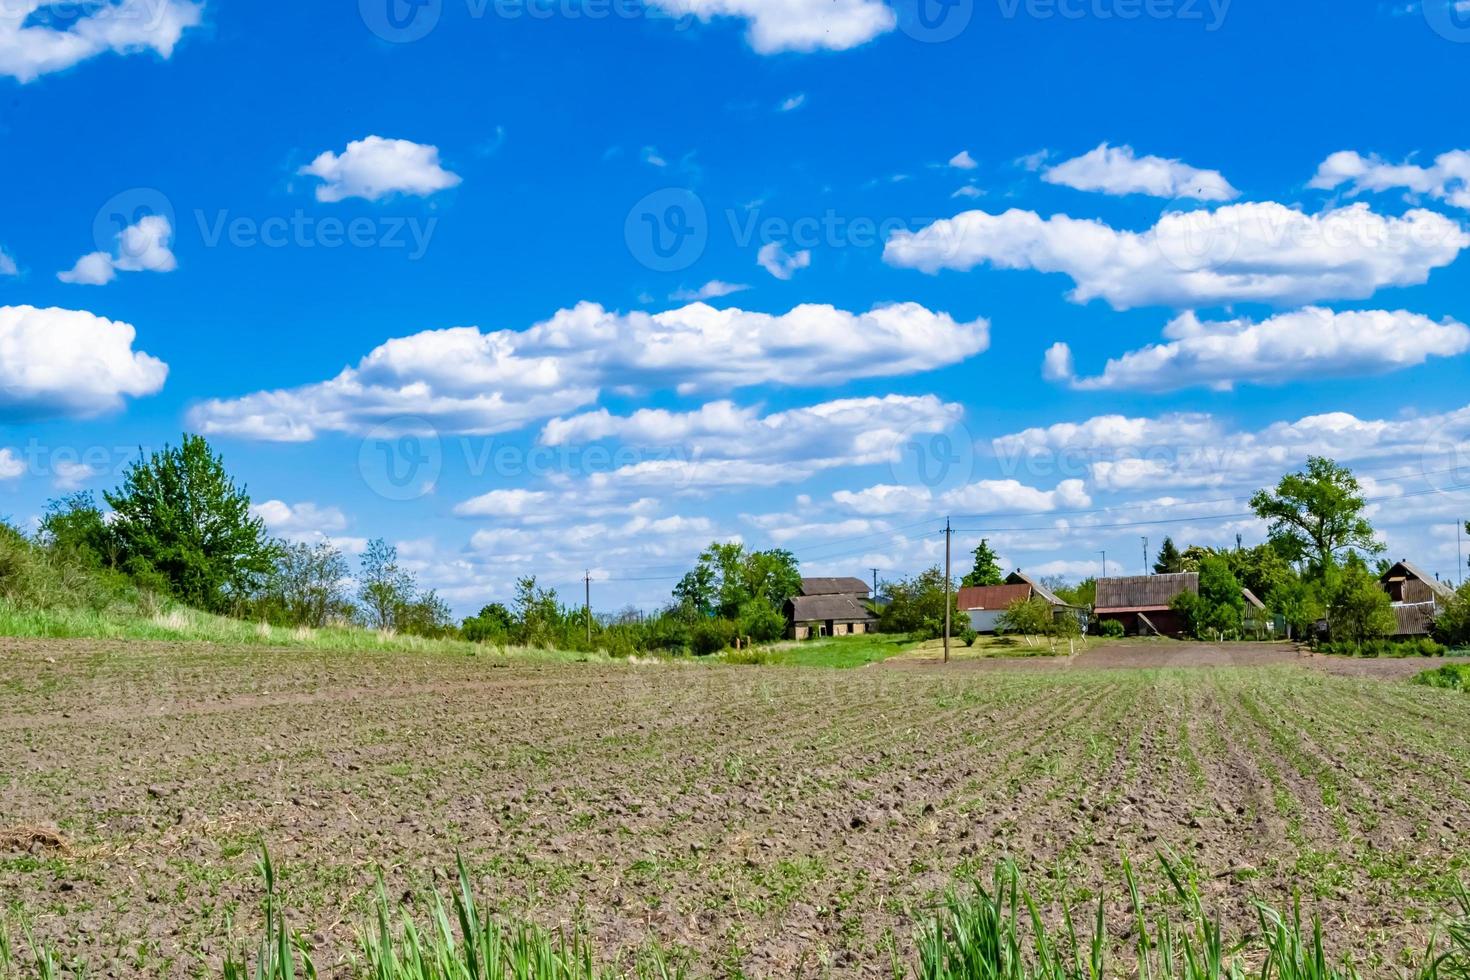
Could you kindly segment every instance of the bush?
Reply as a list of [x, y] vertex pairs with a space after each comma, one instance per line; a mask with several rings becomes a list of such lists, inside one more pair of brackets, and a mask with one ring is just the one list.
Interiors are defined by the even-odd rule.
[[781, 639], [786, 629], [786, 620], [783, 614], [765, 599], [757, 598], [749, 601], [741, 606], [736, 626], [739, 635], [748, 637], [756, 642], [767, 643]]
[[1453, 647], [1470, 646], [1470, 582], [1459, 588], [1452, 599], [1437, 613], [1432, 625], [1432, 632], [1438, 641]]
[[973, 647], [978, 638], [979, 634], [971, 626], [967, 625], [960, 630], [959, 637], [966, 647]]
[[1098, 622], [1097, 634], [1106, 638], [1123, 638], [1126, 634], [1125, 627], [1121, 621], [1114, 619], [1105, 619]]
[[1413, 678], [1414, 683], [1437, 688], [1463, 691], [1470, 690], [1470, 664], [1452, 664], [1421, 673]]
[[1445, 657], [1449, 650], [1429, 637], [1421, 637], [1411, 640], [1397, 642], [1381, 639], [1364, 641], [1360, 643], [1340, 640], [1321, 643], [1316, 648], [1319, 652], [1331, 655], [1371, 658]]
[[722, 619], [707, 619], [696, 623], [690, 630], [690, 650], [696, 656], [709, 656], [719, 653], [733, 644], [736, 633], [735, 625], [731, 621]]

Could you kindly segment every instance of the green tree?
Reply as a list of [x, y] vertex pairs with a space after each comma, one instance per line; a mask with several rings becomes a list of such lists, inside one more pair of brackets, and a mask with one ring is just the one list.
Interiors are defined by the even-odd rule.
[[[911, 578], [884, 583], [884, 590], [890, 601], [879, 612], [879, 630], [886, 633], [906, 633], [925, 638], [942, 637], [945, 612], [945, 580], [942, 570], [936, 565]], [[954, 591], [948, 591], [952, 623], [956, 620]]]
[[70, 559], [90, 567], [112, 566], [116, 564], [118, 553], [118, 542], [90, 491], [80, 491], [50, 501], [40, 522], [38, 538], [43, 546]]
[[1260, 490], [1251, 498], [1250, 505], [1257, 516], [1269, 522], [1271, 539], [1282, 555], [1294, 562], [1309, 562], [1318, 575], [1326, 575], [1342, 553], [1354, 551], [1375, 555], [1385, 549], [1375, 540], [1372, 526], [1363, 515], [1366, 505], [1359, 483], [1350, 470], [1326, 457], [1309, 457], [1306, 471], [1283, 476], [1274, 491]]
[[974, 561], [973, 569], [963, 577], [961, 584], [966, 587], [992, 586], [1003, 584], [1004, 578], [997, 553], [989, 546], [987, 539], [982, 539], [973, 551]]
[[779, 615], [785, 603], [800, 592], [801, 578], [796, 558], [787, 550], [747, 551], [742, 543], [735, 542], [714, 542], [702, 552], [695, 567], [681, 579], [674, 589], [674, 598], [687, 615], [706, 618], [712, 615], [737, 621], [753, 600], [769, 607], [759, 615], [766, 622]]
[[303, 543], [284, 543], [279, 546], [277, 563], [265, 589], [266, 604], [280, 610], [280, 619], [289, 625], [321, 628], [334, 619], [350, 618], [352, 608], [347, 596], [346, 583], [349, 573], [347, 561], [339, 549], [327, 541], [320, 541], [314, 546]]
[[1096, 604], [1096, 590], [1097, 582], [1095, 578], [1089, 577], [1079, 582], [1076, 586], [1052, 589], [1056, 595], [1064, 601], [1071, 605], [1086, 609], [1092, 609]]
[[1000, 617], [998, 624], [1003, 631], [1021, 634], [1030, 646], [1033, 637], [1052, 634], [1055, 619], [1051, 605], [1045, 600], [1037, 596], [1027, 599], [1019, 599], [1010, 604]]
[[130, 465], [118, 490], [103, 495], [116, 514], [110, 529], [115, 533], [125, 567], [136, 574], [161, 578], [172, 594], [188, 604], [219, 612], [255, 593], [260, 582], [272, 571], [277, 549], [267, 537], [262, 520], [250, 514], [250, 500], [245, 488], [234, 483], [203, 437], [185, 434], [179, 448], [167, 447]]
[[1266, 594], [1262, 599], [1271, 611], [1284, 619], [1292, 637], [1299, 638], [1308, 636], [1314, 624], [1325, 615], [1325, 609], [1312, 585], [1294, 576]]
[[397, 614], [413, 601], [416, 585], [411, 574], [399, 566], [397, 548], [379, 538], [370, 541], [360, 560], [359, 597], [364, 615], [369, 626], [384, 630], [397, 628]]
[[1451, 647], [1463, 647], [1470, 646], [1470, 582], [1458, 588], [1454, 596], [1438, 612], [1433, 621], [1432, 632], [1437, 641]]
[[492, 643], [504, 643], [508, 641], [513, 631], [514, 623], [510, 610], [500, 603], [491, 603], [482, 607], [476, 616], [466, 618], [461, 625], [461, 632], [464, 638], [473, 642]]
[[1157, 574], [1170, 574], [1185, 571], [1183, 557], [1171, 537], [1165, 536], [1152, 570]]
[[1333, 639], [1361, 645], [1370, 641], [1384, 638], [1392, 634], [1397, 626], [1390, 599], [1377, 580], [1361, 561], [1350, 561], [1344, 569], [1327, 605], [1327, 618]]
[[527, 576], [517, 580], [512, 609], [515, 617], [516, 637], [518, 642], [528, 646], [554, 646], [560, 630], [561, 612], [555, 589], [539, 589], [535, 576]]
[[716, 592], [714, 570], [707, 564], [702, 562], [682, 577], [673, 590], [673, 595], [680, 609], [693, 616], [704, 617], [712, 613]]

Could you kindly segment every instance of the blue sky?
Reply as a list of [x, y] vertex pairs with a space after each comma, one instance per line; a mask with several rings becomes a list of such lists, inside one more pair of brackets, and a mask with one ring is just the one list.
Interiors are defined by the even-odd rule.
[[139, 0], [48, 6], [25, 0], [0, 11], [0, 423], [0, 510], [24, 525], [66, 489], [110, 487], [136, 448], [207, 431], [278, 534], [344, 545], [384, 535], [463, 613], [499, 597], [524, 573], [570, 592], [591, 568], [599, 607], [656, 606], [695, 551], [715, 537], [793, 548], [811, 572], [890, 575], [918, 570], [941, 555], [943, 518], [953, 515], [961, 553], [987, 534], [1011, 566], [1067, 576], [1139, 570], [1144, 536], [1219, 545], [1263, 537], [1243, 499], [1316, 452], [1336, 456], [1362, 472], [1390, 551], [1455, 576], [1454, 518], [1470, 509], [1470, 409], [1465, 403], [1470, 136], [1458, 120], [1470, 57], [1470, 11], [1456, 4], [1150, 0], [656, 0], [554, 0], [533, 10], [511, 0], [365, 0], [279, 9], [231, 0]]

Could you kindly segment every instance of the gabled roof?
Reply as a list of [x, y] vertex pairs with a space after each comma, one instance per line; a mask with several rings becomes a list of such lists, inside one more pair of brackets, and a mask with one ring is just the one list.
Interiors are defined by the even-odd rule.
[[1447, 600], [1453, 597], [1454, 591], [1452, 587], [1429, 574], [1408, 560], [1400, 560], [1393, 565], [1379, 580], [1385, 583], [1396, 576], [1396, 573], [1419, 580], [1427, 585], [1443, 600]]
[[1110, 612], [1158, 611], [1168, 609], [1173, 599], [1184, 592], [1197, 594], [1199, 590], [1199, 576], [1197, 571], [1157, 575], [1101, 579], [1097, 581], [1096, 610], [1099, 614]]
[[797, 623], [822, 621], [851, 622], [870, 621], [876, 618], [862, 601], [850, 595], [818, 595], [814, 596], [799, 596], [790, 600], [790, 614], [792, 621]]
[[1015, 602], [1030, 599], [1033, 593], [1032, 587], [1026, 584], [1006, 584], [993, 586], [963, 587], [957, 591], [957, 610], [1004, 610]]
[[801, 596], [852, 595], [868, 596], [870, 592], [870, 584], [861, 579], [854, 577], [814, 577], [801, 579]]
[[1056, 606], [1069, 605], [1051, 590], [1037, 580], [1017, 570], [1007, 578], [1007, 584], [1024, 584], [1029, 586], [1035, 594], [1049, 603]]
[[1247, 604], [1259, 610], [1264, 610], [1267, 608], [1263, 601], [1258, 598], [1249, 588], [1242, 588], [1242, 594]]

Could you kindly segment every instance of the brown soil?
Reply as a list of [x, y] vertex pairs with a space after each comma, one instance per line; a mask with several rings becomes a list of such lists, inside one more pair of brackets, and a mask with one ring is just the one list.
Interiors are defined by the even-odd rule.
[[1403, 663], [1303, 657], [1288, 647], [1103, 647], [1073, 659], [896, 665], [845, 671], [657, 665], [514, 665], [486, 658], [11, 641], [0, 648], [0, 827], [51, 828], [71, 845], [65, 850], [0, 839], [0, 895], [26, 908], [40, 934], [89, 959], [93, 976], [190, 977], [220, 960], [227, 918], [249, 937], [259, 915], [256, 844], [270, 845], [293, 923], [311, 938], [324, 976], [344, 976], [378, 869], [392, 897], [439, 884], [461, 854], [488, 904], [509, 915], [588, 929], [602, 951], [626, 964], [651, 942], [690, 962], [696, 975], [890, 977], [892, 957], [911, 960], [914, 931], [945, 887], [1013, 857], [1056, 917], [1067, 895], [1086, 921], [1085, 890], [1106, 890], [1121, 924], [1120, 859], [1132, 857], [1151, 896], [1167, 891], [1151, 856], [1170, 851], [1201, 871], [1207, 902], [1235, 932], [1252, 925], [1254, 897], [1322, 915], [1331, 945], [1371, 968], [1422, 947], [1442, 889], [1458, 874], [1470, 833], [1470, 697], [1387, 680]]

